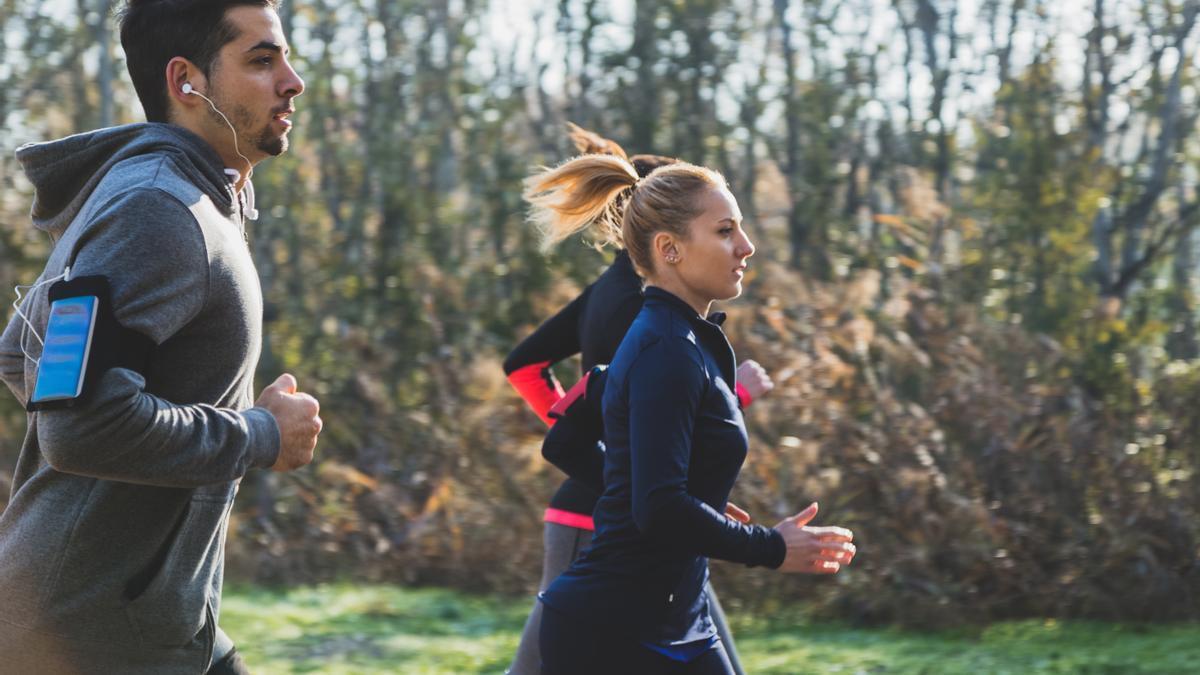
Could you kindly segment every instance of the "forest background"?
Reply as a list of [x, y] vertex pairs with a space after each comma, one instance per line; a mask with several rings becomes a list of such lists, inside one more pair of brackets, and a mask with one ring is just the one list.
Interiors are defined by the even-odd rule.
[[[855, 621], [934, 626], [1025, 616], [1161, 619], [1197, 618], [1200, 454], [1197, 228], [1200, 218], [1196, 1], [882, 0], [530, 0], [292, 0], [280, 10], [307, 91], [298, 101], [290, 153], [261, 165], [255, 179], [262, 216], [249, 230], [267, 301], [261, 384], [287, 370], [322, 401], [326, 426], [313, 467], [294, 474], [250, 473], [243, 485], [229, 540], [230, 576], [245, 583], [290, 584], [344, 578], [524, 594], [533, 590], [540, 570], [541, 511], [560, 476], [540, 459], [541, 424], [510, 389], [499, 366], [506, 351], [593, 279], [612, 256], [572, 240], [547, 253], [524, 218], [520, 181], [536, 167], [569, 158], [568, 120], [614, 138], [631, 151], [668, 154], [720, 169], [730, 181], [758, 247], [743, 298], [728, 304], [730, 338], [740, 357], [761, 361], [779, 386], [748, 411], [753, 446], [733, 498], [766, 525], [820, 500], [823, 521], [852, 527], [860, 550], [854, 565], [834, 579], [792, 578], [718, 563], [713, 575], [734, 610], [802, 599], [817, 611]], [[115, 39], [111, 0], [0, 1], [0, 286], [33, 281], [49, 245], [29, 224], [30, 189], [11, 155], [19, 144], [142, 119]], [[14, 400], [0, 396], [0, 508], [6, 498], [26, 418]], [[578, 376], [577, 362], [558, 368], [567, 384]]]

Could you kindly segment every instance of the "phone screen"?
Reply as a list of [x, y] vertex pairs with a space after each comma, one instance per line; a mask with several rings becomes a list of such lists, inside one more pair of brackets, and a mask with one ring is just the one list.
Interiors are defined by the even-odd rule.
[[61, 299], [52, 303], [32, 401], [36, 403], [74, 399], [82, 393], [84, 381], [95, 325], [99, 300], [94, 296], [82, 296]]

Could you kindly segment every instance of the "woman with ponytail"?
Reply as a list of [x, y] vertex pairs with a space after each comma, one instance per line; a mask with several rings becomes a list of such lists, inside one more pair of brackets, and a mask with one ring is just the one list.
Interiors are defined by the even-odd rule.
[[[657, 168], [675, 163], [675, 159], [654, 155], [627, 155], [617, 143], [571, 124], [570, 137], [580, 153], [621, 159], [634, 172], [586, 187], [594, 193], [590, 203], [602, 205], [578, 210], [587, 199], [572, 188], [567, 191], [583, 201], [565, 209], [563, 217], [550, 215], [559, 211], [538, 206], [547, 194], [543, 183], [529, 182], [527, 196], [534, 206], [532, 215], [547, 248], [583, 231], [596, 245], [613, 247], [618, 250], [610, 267], [580, 295], [518, 345], [505, 360], [504, 367], [510, 382], [545, 423], [554, 424], [550, 410], [565, 394], [551, 370], [553, 364], [579, 353], [583, 373], [609, 362], [643, 303], [642, 282], [623, 246], [621, 230], [621, 202], [630, 185]], [[543, 573], [539, 590], [544, 590], [590, 542], [593, 529], [592, 512], [603, 488], [602, 481], [569, 477], [553, 496], [545, 513]], [[543, 607], [536, 601], [509, 672], [515, 675], [531, 675], [540, 671], [538, 638]], [[774, 387], [759, 364], [748, 360], [739, 367], [737, 392], [743, 406]], [[715, 595], [710, 591], [713, 616], [736, 670], [741, 675], [731, 637]], [[576, 452], [594, 439], [572, 439], [567, 450]], [[735, 506], [729, 512], [745, 517]]]
[[543, 674], [630, 673], [730, 674], [734, 671], [713, 622], [706, 587], [709, 557], [794, 572], [832, 574], [854, 558], [853, 534], [843, 528], [806, 526], [816, 514], [816, 504], [770, 528], [737, 521], [723, 513], [749, 446], [738, 396], [734, 353], [720, 328], [724, 315], [710, 312], [712, 302], [737, 298], [753, 246], [743, 229], [740, 209], [718, 172], [680, 162], [660, 167], [641, 178], [630, 162], [618, 156], [584, 156], [530, 178], [525, 192], [538, 220], [551, 232], [584, 222], [621, 223], [621, 242], [645, 284], [644, 303], [613, 356], [602, 394], [604, 439], [603, 492], [593, 512], [595, 533], [587, 550], [539, 596], [544, 608], [539, 639]]

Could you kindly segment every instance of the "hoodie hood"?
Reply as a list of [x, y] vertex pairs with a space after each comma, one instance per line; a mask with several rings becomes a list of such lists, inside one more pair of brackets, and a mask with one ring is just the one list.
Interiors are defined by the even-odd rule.
[[34, 227], [47, 232], [56, 239], [62, 235], [108, 172], [120, 162], [140, 155], [159, 154], [171, 157], [177, 167], [227, 215], [232, 214], [236, 203], [234, 188], [219, 156], [203, 139], [182, 127], [160, 123], [140, 123], [103, 129], [70, 136], [56, 141], [28, 144], [18, 148], [16, 156], [35, 191], [31, 216]]

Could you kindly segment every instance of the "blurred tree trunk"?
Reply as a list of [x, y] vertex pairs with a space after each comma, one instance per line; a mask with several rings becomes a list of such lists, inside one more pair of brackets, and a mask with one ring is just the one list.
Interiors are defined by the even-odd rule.
[[842, 89], [845, 93], [846, 101], [842, 116], [845, 121], [843, 127], [847, 131], [838, 151], [837, 155], [849, 155], [848, 169], [845, 174], [843, 210], [847, 223], [854, 223], [861, 212], [867, 205], [867, 196], [869, 189], [867, 165], [869, 161], [868, 152], [869, 122], [862, 113], [866, 100], [862, 92], [864, 85], [869, 91], [876, 92], [875, 55], [868, 52], [872, 27], [872, 16], [868, 11], [858, 17], [858, 29], [852, 36], [852, 44], [856, 46], [848, 52], [843, 74]]
[[[9, 112], [15, 107], [16, 95], [19, 90], [16, 69], [12, 67], [13, 53], [9, 50], [0, 50], [0, 122], [7, 120]], [[17, 0], [1, 0], [0, 5], [0, 36], [8, 34], [17, 14]], [[0, 159], [0, 189], [7, 186], [3, 183], [5, 177], [4, 173], [6, 159]]]
[[552, 97], [545, 87], [546, 76], [552, 65], [549, 59], [541, 60], [537, 46], [542, 40], [542, 22], [543, 12], [539, 11], [534, 14], [534, 34], [530, 43], [530, 60], [533, 70], [530, 78], [533, 89], [533, 102], [537, 105], [530, 109], [527, 117], [533, 137], [539, 141], [539, 149], [545, 156], [554, 156], [561, 145], [562, 125]]
[[803, 269], [809, 237], [809, 228], [798, 201], [802, 192], [800, 158], [801, 152], [800, 148], [802, 135], [800, 102], [798, 93], [797, 50], [793, 40], [793, 28], [789, 12], [791, 0], [774, 0], [775, 18], [781, 34], [780, 41], [784, 66], [784, 77], [783, 94], [785, 125], [785, 145], [783, 161], [780, 168], [785, 177], [791, 202], [787, 220], [790, 246], [789, 263], [796, 269]]
[[[879, 216], [890, 213], [896, 208], [897, 201], [898, 183], [896, 167], [899, 162], [897, 155], [897, 140], [891, 122], [893, 108], [881, 102], [882, 119], [863, 122], [873, 125], [873, 135], [877, 150], [869, 157], [867, 177], [867, 200], [869, 217], [867, 254], [869, 262], [877, 267], [881, 264], [881, 224]], [[871, 62], [868, 78], [872, 100], [878, 101], [882, 74], [878, 65], [879, 56], [878, 52]], [[880, 298], [881, 302], [887, 299], [886, 287], [887, 279], [885, 274], [884, 279], [885, 289]]]
[[370, 101], [372, 118], [375, 122], [375, 136], [362, 139], [368, 147], [368, 155], [379, 179], [377, 197], [380, 222], [375, 238], [374, 279], [373, 288], [378, 317], [394, 314], [408, 315], [403, 309], [413, 307], [413, 301], [400, 282], [401, 271], [396, 263], [404, 258], [416, 218], [411, 210], [409, 181], [412, 171], [412, 141], [406, 121], [408, 115], [395, 113], [405, 108], [405, 98], [411, 96], [409, 70], [404, 65], [408, 41], [405, 34], [406, 8], [386, 2], [376, 4], [376, 18], [383, 32], [384, 67], [377, 85], [379, 95]]
[[1116, 89], [1112, 71], [1113, 67], [1112, 55], [1105, 45], [1105, 37], [1113, 37], [1119, 46], [1124, 40], [1122, 36], [1112, 34], [1107, 22], [1105, 0], [1094, 0], [1092, 12], [1092, 29], [1088, 32], [1083, 67], [1083, 101], [1085, 112], [1085, 121], [1088, 133], [1085, 154], [1094, 158], [1098, 165], [1104, 158], [1104, 152], [1109, 139], [1111, 102]]
[[[957, 53], [958, 38], [955, 25], [958, 8], [956, 3], [951, 4], [948, 14], [943, 17], [932, 0], [917, 0], [915, 22], [922, 35], [927, 69], [932, 79], [932, 92], [928, 119], [936, 129], [934, 135], [936, 154], [933, 161], [936, 188], [941, 199], [945, 202], [950, 198], [951, 161], [951, 143], [953, 128], [944, 115], [944, 108], [948, 92], [949, 81]], [[946, 56], [940, 55], [937, 43], [940, 36], [944, 37], [948, 45]], [[937, 237], [932, 245], [937, 246]]]
[[660, 110], [659, 81], [654, 71], [659, 60], [657, 19], [659, 15], [660, 0], [636, 0], [636, 7], [633, 42], [628, 54], [628, 61], [632, 62], [635, 74], [633, 83], [625, 88], [624, 94], [626, 117], [631, 129], [630, 143], [634, 152], [670, 154], [672, 149], [659, 149], [655, 144], [655, 133], [659, 122]]
[[114, 74], [112, 35], [111, 27], [112, 15], [112, 5], [111, 0], [97, 0], [97, 20], [95, 26], [95, 30], [98, 55], [98, 63], [97, 84], [99, 88], [100, 101], [99, 114], [99, 127], [111, 127], [115, 122], [113, 83]]
[[999, 87], [1003, 87], [1011, 81], [1013, 70], [1013, 52], [1015, 39], [1019, 22], [1020, 14], [1025, 8], [1025, 0], [1010, 0], [1007, 26], [1003, 32], [1004, 38], [1001, 43], [999, 18], [1002, 14], [1003, 4], [1002, 0], [990, 0], [985, 7], [988, 17], [987, 23], [990, 29], [990, 40], [997, 59], [997, 78]]
[[763, 84], [766, 79], [766, 64], [764, 60], [753, 77], [748, 80], [742, 92], [740, 107], [739, 121], [747, 136], [743, 149], [743, 153], [738, 173], [739, 180], [735, 183], [739, 200], [745, 205], [744, 216], [753, 222], [758, 220], [758, 207], [755, 193], [758, 180], [758, 158], [757, 147], [760, 136], [758, 125], [764, 106], [761, 96]]
[[71, 32], [63, 36], [67, 41], [68, 69], [71, 86], [71, 95], [69, 100], [61, 102], [72, 120], [71, 133], [80, 133], [97, 127], [98, 111], [94, 101], [94, 92], [90, 87], [91, 82], [85, 64], [85, 53], [92, 47], [96, 32], [95, 21], [95, 3], [91, 0], [76, 0], [76, 23]]
[[594, 61], [595, 52], [593, 45], [594, 36], [602, 21], [598, 13], [599, 0], [585, 0], [584, 9], [585, 25], [579, 38], [580, 66], [578, 74], [578, 87], [573, 106], [573, 121], [587, 128], [591, 128], [599, 122], [590, 100], [592, 94]]
[[[951, 144], [955, 130], [943, 112], [948, 93], [949, 80], [956, 60], [958, 41], [955, 23], [958, 9], [957, 3], [951, 3], [948, 12], [940, 12], [932, 0], [917, 0], [914, 22], [921, 34], [926, 66], [932, 80], [932, 94], [924, 133], [928, 134], [932, 125], [935, 149], [932, 165], [938, 197], [944, 203], [949, 203], [952, 198], [951, 189]], [[935, 216], [929, 236], [928, 268], [932, 275], [935, 286], [943, 270], [944, 239], [948, 222], [948, 215]], [[942, 55], [938, 47], [938, 38], [944, 38], [947, 44], [946, 54]]]
[[685, 55], [671, 60], [676, 74], [668, 80], [676, 98], [673, 128], [673, 142], [667, 152], [701, 165], [712, 165], [709, 140], [715, 131], [714, 101], [723, 66], [720, 55], [711, 42], [714, 16], [719, 9], [719, 3], [709, 0], [696, 1], [673, 6], [669, 15], [671, 28], [682, 33], [687, 47]]
[[[1166, 343], [1166, 350], [1171, 360], [1193, 360], [1200, 356], [1200, 338], [1197, 334], [1196, 315], [1197, 310], [1195, 277], [1196, 273], [1195, 239], [1196, 218], [1182, 215], [1187, 221], [1181, 227], [1172, 252], [1171, 283], [1166, 302], [1166, 308], [1173, 321]], [[1180, 183], [1177, 187], [1177, 201], [1181, 204], [1188, 204], [1188, 193]]]

